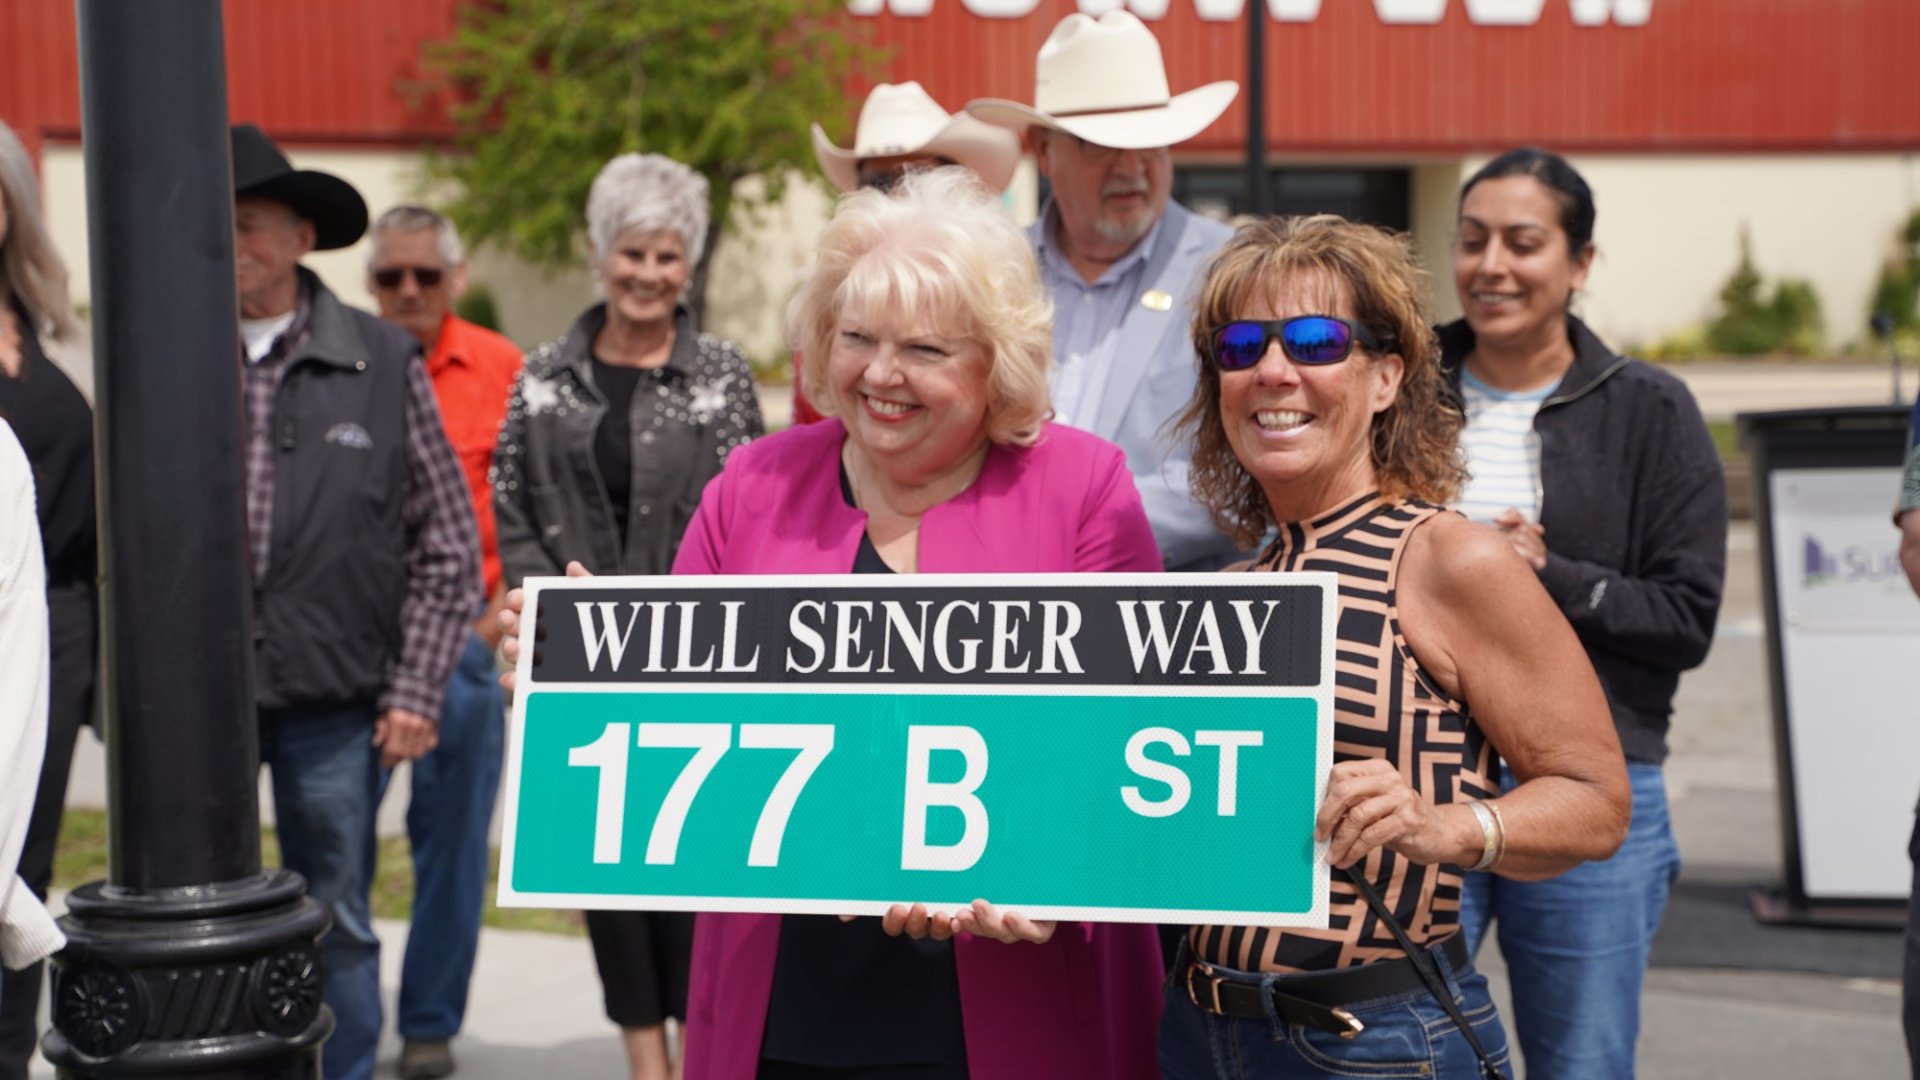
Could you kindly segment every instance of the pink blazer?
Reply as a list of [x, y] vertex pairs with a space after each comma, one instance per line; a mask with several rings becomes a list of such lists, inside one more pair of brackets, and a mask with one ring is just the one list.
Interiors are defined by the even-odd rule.
[[[1012, 945], [960, 936], [955, 953], [969, 1072], [978, 1080], [1149, 1080], [1158, 1075], [1154, 1051], [1163, 969], [1155, 932], [1144, 925], [1062, 923], [1046, 946]], [[1158, 571], [1163, 565], [1121, 450], [1078, 429], [1050, 425], [1034, 448], [994, 447], [973, 487], [922, 516], [919, 559], [922, 572]], [[781, 432], [735, 450], [723, 473], [709, 483], [678, 552], [674, 573], [848, 573], [867, 523], [865, 513], [847, 505], [839, 488], [839, 454], [846, 432], [836, 419]], [[686, 1080], [751, 1080], [756, 1075], [782, 921], [780, 916], [702, 914], [697, 919], [686, 1042]]]

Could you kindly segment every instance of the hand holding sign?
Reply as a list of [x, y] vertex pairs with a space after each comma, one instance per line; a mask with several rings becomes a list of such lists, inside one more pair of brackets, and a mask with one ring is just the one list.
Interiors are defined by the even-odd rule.
[[1435, 864], [1472, 865], [1480, 850], [1480, 837], [1464, 802], [1438, 808], [1413, 789], [1396, 765], [1383, 759], [1367, 759], [1342, 762], [1333, 767], [1327, 792], [1316, 819], [1316, 839], [1328, 841], [1327, 862], [1341, 870], [1356, 864], [1377, 848], [1386, 847], [1422, 866]]
[[[925, 904], [893, 905], [882, 918], [882, 928], [890, 936], [904, 935], [914, 939], [950, 940], [958, 931], [1011, 944], [1021, 942], [1044, 944], [1052, 938], [1057, 922], [1050, 920], [1030, 920], [1016, 911], [1001, 912], [986, 900], [977, 898], [971, 905], [950, 915], [943, 912], [929, 912]], [[849, 922], [859, 916], [842, 915], [841, 920]]]
[[1016, 911], [1001, 912], [983, 899], [976, 899], [971, 906], [956, 913], [955, 920], [960, 929], [976, 936], [981, 936], [1008, 943], [1027, 942], [1043, 944], [1052, 938], [1057, 923], [1050, 920], [1031, 921]]
[[[504, 655], [509, 663], [517, 666], [519, 657], [519, 625], [525, 602], [525, 591], [519, 587], [507, 592], [503, 604], [498, 613], [498, 623], [501, 633], [501, 647]], [[565, 568], [565, 575], [570, 578], [581, 578], [594, 576], [579, 561], [570, 561]], [[499, 680], [503, 688], [511, 691], [515, 686], [515, 672], [511, 670], [500, 675]]]

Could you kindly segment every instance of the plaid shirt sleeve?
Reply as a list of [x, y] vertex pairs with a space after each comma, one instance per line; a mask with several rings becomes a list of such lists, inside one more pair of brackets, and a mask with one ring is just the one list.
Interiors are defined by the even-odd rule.
[[418, 354], [408, 361], [406, 413], [409, 476], [403, 511], [408, 537], [406, 594], [402, 607], [402, 641], [399, 661], [390, 684], [379, 703], [380, 709], [401, 708], [438, 720], [444, 692], [483, 600], [476, 524], [462, 471], [444, 432], [431, 381]]

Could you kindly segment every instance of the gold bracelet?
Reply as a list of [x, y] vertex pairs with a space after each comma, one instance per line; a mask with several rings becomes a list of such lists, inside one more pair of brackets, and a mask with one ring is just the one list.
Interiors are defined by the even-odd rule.
[[1483, 835], [1483, 851], [1479, 861], [1466, 869], [1470, 872], [1479, 872], [1488, 869], [1497, 859], [1501, 853], [1497, 819], [1488, 804], [1479, 800], [1474, 800], [1467, 803], [1480, 825]]

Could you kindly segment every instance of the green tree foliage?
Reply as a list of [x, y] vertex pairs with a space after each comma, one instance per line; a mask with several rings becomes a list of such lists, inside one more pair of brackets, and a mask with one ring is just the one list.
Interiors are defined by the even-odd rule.
[[1707, 329], [1707, 344], [1716, 352], [1734, 355], [1759, 355], [1783, 352], [1814, 354], [1825, 348], [1821, 304], [1811, 283], [1801, 279], [1780, 279], [1770, 290], [1753, 262], [1749, 233], [1743, 227], [1740, 237], [1740, 262], [1720, 292], [1721, 310]]
[[712, 185], [712, 241], [732, 217], [737, 179], [760, 175], [764, 201], [779, 200], [793, 172], [814, 169], [807, 125], [816, 118], [831, 130], [844, 129], [849, 79], [868, 72], [867, 40], [837, 0], [484, 0], [462, 5], [453, 39], [428, 45], [427, 66], [450, 83], [458, 103], [452, 109], [461, 154], [434, 158], [437, 174], [458, 181], [460, 193], [448, 209], [464, 233], [549, 268], [578, 265], [587, 191], [600, 167], [616, 154], [633, 151], [663, 153], [700, 171]]

